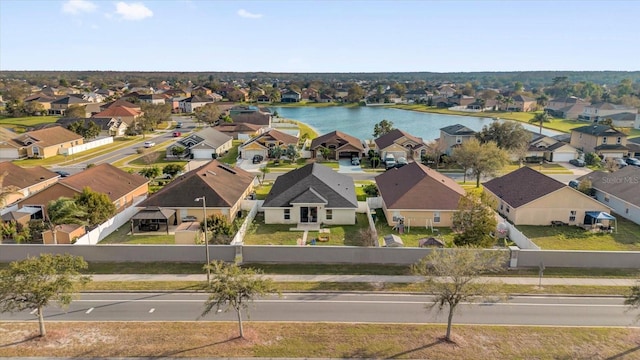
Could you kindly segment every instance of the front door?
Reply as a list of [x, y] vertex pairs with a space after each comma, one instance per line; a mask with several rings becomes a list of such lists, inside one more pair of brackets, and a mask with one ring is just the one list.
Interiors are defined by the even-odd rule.
[[317, 207], [301, 207], [300, 210], [300, 222], [303, 223], [316, 223], [318, 220], [317, 214], [318, 210]]

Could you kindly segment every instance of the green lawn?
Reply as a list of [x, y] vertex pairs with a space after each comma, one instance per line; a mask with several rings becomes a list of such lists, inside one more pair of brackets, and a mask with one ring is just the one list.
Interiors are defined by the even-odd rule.
[[[524, 166], [527, 166], [537, 171], [541, 172], [545, 174], [572, 174], [572, 171], [556, 163], [545, 163], [541, 164], [524, 164]], [[504, 167], [500, 172], [502, 174], [506, 174], [516, 170], [520, 168], [520, 163], [513, 163]]]
[[381, 209], [376, 210], [376, 227], [378, 234], [379, 241], [381, 246], [384, 246], [383, 236], [387, 235], [394, 234], [401, 238], [405, 247], [419, 247], [418, 241], [423, 238], [434, 237], [445, 242], [446, 246], [450, 246], [453, 242], [453, 234], [450, 228], [442, 227], [434, 227], [434, 232], [424, 226], [424, 224], [407, 226], [411, 224], [406, 224], [405, 229], [403, 234], [400, 234], [390, 226], [387, 223], [386, 217]]
[[[303, 238], [303, 232], [299, 231], [288, 231], [296, 225], [288, 224], [264, 224], [264, 214], [259, 212], [254, 221], [255, 230], [246, 235], [244, 242], [245, 245], [298, 245], [296, 240]], [[368, 222], [365, 214], [356, 214], [357, 218], [357, 225], [351, 225], [327, 226], [322, 227], [330, 229], [329, 237], [329, 241], [325, 242], [316, 242], [317, 246], [327, 245], [336, 246], [358, 246], [355, 239], [356, 235], [359, 230], [368, 226]], [[307, 244], [314, 238], [318, 238], [319, 233], [313, 231], [308, 233]]]
[[15, 117], [17, 118], [9, 117], [0, 117], [0, 126], [4, 126], [8, 128], [12, 128], [16, 130], [21, 130], [26, 127], [29, 127], [42, 124], [55, 123], [61, 116], [30, 116], [28, 117]]
[[242, 143], [242, 140], [233, 140], [232, 144], [232, 148], [230, 149], [228, 153], [218, 159], [221, 162], [233, 165], [235, 165], [237, 161], [239, 151], [239, 147]]
[[594, 233], [575, 226], [564, 226], [560, 227], [542, 226], [518, 226], [518, 229], [521, 231], [535, 243], [543, 249], [548, 250], [588, 250], [611, 251], [640, 251], [640, 226], [632, 222], [618, 216], [617, 233]]
[[256, 198], [259, 200], [264, 200], [268, 194], [272, 187], [273, 183], [272, 181], [266, 181], [262, 183], [264, 184], [258, 186], [254, 188], [256, 194]]

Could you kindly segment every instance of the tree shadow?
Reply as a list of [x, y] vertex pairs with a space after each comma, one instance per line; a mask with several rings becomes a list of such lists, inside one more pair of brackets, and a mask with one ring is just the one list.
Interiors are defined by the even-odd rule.
[[428, 344], [412, 349], [401, 352], [387, 357], [389, 359], [394, 359], [411, 353], [430, 348], [437, 345], [442, 344], [455, 344], [455, 342], [446, 340], [444, 337], [442, 337]]
[[[166, 295], [166, 293], [155, 293], [155, 294], [127, 300], [122, 300], [93, 307], [94, 309], [98, 309], [110, 307], [116, 305], [124, 304], [135, 301], [151, 299], [157, 297]], [[83, 308], [71, 311], [64, 311], [60, 313], [56, 314], [45, 315], [43, 316], [45, 319], [49, 319], [66, 315], [71, 314], [82, 312], [86, 312], [90, 307], [85, 307], [87, 308]]]
[[0, 344], [0, 348], [10, 347], [13, 346], [28, 342], [35, 339], [40, 338], [40, 335], [38, 334], [34, 334], [36, 335], [31, 335], [26, 338], [22, 340], [17, 341], [10, 343], [4, 344]]
[[161, 358], [174, 357], [177, 355], [185, 353], [191, 351], [203, 349], [209, 347], [227, 343], [234, 341], [246, 340], [240, 336], [236, 336], [228, 339], [200, 346], [179, 350], [164, 353], [160, 355], [147, 357], [152, 359]]
[[637, 347], [632, 348], [620, 353], [607, 358], [604, 360], [612, 360], [623, 359], [627, 356], [637, 352], [640, 352], [640, 345], [636, 346]]

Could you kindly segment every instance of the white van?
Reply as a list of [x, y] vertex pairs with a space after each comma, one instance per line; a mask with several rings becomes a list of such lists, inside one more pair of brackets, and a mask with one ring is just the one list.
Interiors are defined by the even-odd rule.
[[395, 158], [393, 154], [387, 154], [384, 159], [386, 169], [389, 169], [395, 167], [396, 163]]

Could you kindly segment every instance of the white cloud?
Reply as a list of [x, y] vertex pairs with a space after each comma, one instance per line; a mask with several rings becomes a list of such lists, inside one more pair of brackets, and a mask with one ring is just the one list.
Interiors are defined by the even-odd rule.
[[96, 10], [97, 6], [93, 3], [89, 1], [85, 0], [69, 0], [63, 3], [62, 10], [64, 13], [74, 14], [78, 14], [84, 12], [92, 12]]
[[237, 13], [240, 17], [247, 18], [255, 19], [260, 18], [264, 15], [260, 14], [257, 14], [251, 13], [243, 9], [239, 9]]
[[120, 15], [121, 18], [125, 20], [141, 20], [145, 18], [153, 16], [153, 12], [148, 8], [140, 2], [131, 3], [121, 2], [117, 2], [116, 5], [116, 14]]

